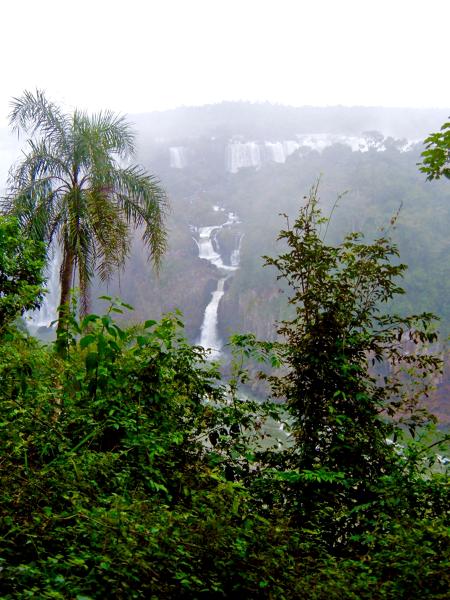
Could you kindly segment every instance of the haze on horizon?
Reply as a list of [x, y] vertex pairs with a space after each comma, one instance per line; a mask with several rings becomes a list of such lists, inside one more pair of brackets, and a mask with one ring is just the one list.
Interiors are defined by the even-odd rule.
[[450, 7], [448, 0], [431, 0], [425, 4], [417, 0], [339, 0], [317, 0], [313, 3], [300, 0], [189, 0], [128, 0], [65, 1], [51, 0], [15, 2], [8, 0], [1, 5], [3, 30], [0, 42], [3, 60], [0, 93], [0, 126], [6, 125], [10, 99], [28, 89], [44, 89], [49, 97], [69, 108], [78, 107], [92, 111], [108, 108], [123, 113], [138, 113], [233, 100], [299, 105], [331, 106], [450, 107], [450, 87], [447, 80], [448, 30]]

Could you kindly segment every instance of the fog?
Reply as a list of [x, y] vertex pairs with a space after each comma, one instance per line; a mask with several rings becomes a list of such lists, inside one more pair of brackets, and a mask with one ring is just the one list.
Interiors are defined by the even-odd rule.
[[[296, 107], [390, 107], [441, 108], [437, 111], [367, 111], [355, 133], [375, 128], [386, 135], [422, 137], [439, 126], [450, 111], [450, 89], [447, 78], [447, 25], [450, 15], [450, 3], [446, 0], [417, 1], [357, 0], [317, 0], [313, 3], [300, 0], [215, 0], [89, 1], [25, 0], [19, 3], [6, 0], [0, 7], [3, 26], [0, 48], [3, 57], [0, 90], [0, 189], [4, 186], [7, 170], [18, 154], [21, 144], [8, 133], [7, 125], [11, 99], [21, 95], [24, 90], [44, 89], [48, 97], [69, 111], [76, 107], [92, 111], [109, 109], [130, 115], [142, 139], [147, 135], [176, 137], [216, 133], [209, 130], [206, 117], [199, 121], [190, 107], [240, 101]], [[328, 117], [322, 124], [315, 116], [308, 131], [302, 124], [290, 133], [345, 130], [345, 109], [337, 109], [335, 122]], [[242, 122], [233, 122], [233, 114], [229, 115], [229, 134], [245, 133], [245, 111]], [[258, 120], [258, 111], [252, 111], [250, 118]]]
[[8, 0], [1, 5], [2, 33], [0, 41], [2, 57], [2, 81], [0, 89], [0, 125], [6, 125], [10, 99], [26, 89], [44, 88], [49, 96], [69, 108], [76, 106], [93, 111], [108, 108], [125, 113], [135, 113], [237, 100], [278, 103], [296, 106], [312, 105], [450, 107], [450, 88], [447, 77], [447, 33], [450, 14], [450, 3], [446, 0], [414, 1], [358, 0], [317, 0], [313, 3], [300, 0], [215, 0], [89, 1], [25, 0], [19, 3]]

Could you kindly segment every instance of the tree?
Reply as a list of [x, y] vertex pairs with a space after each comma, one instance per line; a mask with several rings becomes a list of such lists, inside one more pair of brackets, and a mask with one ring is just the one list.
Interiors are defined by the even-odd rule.
[[1, 216], [0, 221], [0, 334], [11, 321], [28, 310], [38, 308], [42, 300], [42, 287], [44, 282], [42, 273], [45, 259], [45, 249], [43, 244], [23, 237], [20, 232], [19, 225], [14, 218]]
[[[329, 484], [336, 484], [331, 493], [332, 501], [344, 504], [367, 501], [373, 486], [398, 462], [394, 445], [386, 442], [387, 437], [395, 438], [404, 429], [412, 432], [430, 418], [419, 402], [431, 384], [430, 377], [441, 368], [441, 360], [426, 350], [438, 337], [432, 325], [433, 316], [427, 313], [405, 317], [384, 314], [380, 311], [395, 295], [404, 293], [396, 280], [406, 271], [406, 266], [397, 262], [398, 250], [384, 231], [373, 242], [366, 242], [361, 233], [350, 233], [337, 247], [324, 242], [327, 221], [318, 208], [318, 189], [315, 185], [293, 225], [280, 232], [279, 239], [286, 243], [288, 249], [277, 258], [266, 258], [267, 264], [275, 266], [292, 291], [289, 301], [293, 308], [293, 317], [279, 324], [278, 332], [285, 341], [281, 343], [280, 351], [287, 373], [269, 378], [276, 396], [285, 398], [292, 421], [292, 430], [295, 441], [289, 461], [295, 482], [303, 481], [299, 500], [305, 515], [329, 492]], [[309, 492], [304, 478], [314, 481]], [[328, 482], [323, 489], [317, 482]]]
[[426, 174], [428, 180], [439, 179], [442, 175], [450, 180], [450, 122], [446, 122], [442, 126], [440, 131], [429, 135], [424, 141], [426, 148], [422, 153], [423, 163], [419, 164], [421, 172]]
[[86, 313], [89, 297], [89, 285], [96, 271], [102, 280], [107, 280], [115, 269], [122, 267], [130, 249], [130, 226], [141, 227], [143, 231], [142, 237], [157, 267], [166, 246], [166, 237], [164, 223], [166, 196], [158, 181], [138, 166], [120, 166], [134, 155], [134, 135], [125, 119], [108, 111], [90, 116], [76, 109], [71, 115], [47, 99], [42, 91], [37, 90], [34, 94], [26, 91], [22, 97], [13, 100], [10, 121], [13, 130], [29, 134], [28, 147], [23, 159], [10, 171], [8, 196], [6, 200], [7, 211], [16, 215], [23, 230], [32, 237], [49, 243], [57, 242], [62, 249], [60, 313], [59, 331], [61, 327], [76, 273], [81, 291], [82, 311]]

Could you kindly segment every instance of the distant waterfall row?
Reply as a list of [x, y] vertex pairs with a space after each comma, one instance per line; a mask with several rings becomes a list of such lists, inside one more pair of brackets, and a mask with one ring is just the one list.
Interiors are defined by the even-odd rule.
[[300, 146], [298, 142], [292, 140], [281, 142], [264, 142], [262, 145], [255, 142], [232, 142], [227, 146], [226, 159], [226, 168], [231, 173], [237, 173], [241, 168], [250, 167], [259, 168], [263, 162], [269, 162], [284, 163], [289, 155], [293, 154]]
[[[254, 167], [259, 168], [263, 162], [269, 162], [284, 163], [287, 157], [296, 151], [301, 146], [298, 142], [291, 140], [282, 142], [265, 142], [262, 144], [255, 142], [231, 142], [226, 146], [224, 163], [227, 171], [231, 173], [237, 173], [241, 168], [250, 167]], [[182, 146], [169, 147], [170, 167], [176, 169], [182, 169], [189, 165], [189, 152], [187, 148]]]
[[[333, 145], [340, 144], [347, 146], [354, 152], [366, 152], [371, 148], [381, 152], [386, 149], [382, 139], [376, 139], [367, 134], [360, 136], [351, 136], [332, 134], [305, 134], [296, 136], [295, 140], [257, 142], [253, 141], [231, 141], [227, 144], [225, 149], [224, 164], [227, 171], [231, 173], [237, 173], [240, 169], [249, 167], [258, 168], [264, 163], [270, 162], [279, 163], [284, 163], [288, 157], [301, 148], [305, 148], [320, 152]], [[169, 147], [170, 167], [181, 170], [190, 164], [189, 149], [184, 146]], [[405, 140], [400, 148], [404, 152], [410, 150], [416, 142]]]

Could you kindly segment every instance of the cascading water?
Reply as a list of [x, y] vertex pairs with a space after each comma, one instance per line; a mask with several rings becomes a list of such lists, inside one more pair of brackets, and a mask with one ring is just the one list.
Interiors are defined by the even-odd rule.
[[187, 162], [186, 149], [183, 147], [170, 147], [169, 151], [170, 151], [170, 168], [182, 169], [187, 166]]
[[221, 256], [215, 249], [214, 245], [218, 246], [216, 238], [217, 232], [225, 227], [227, 227], [239, 222], [237, 218], [233, 213], [229, 213], [228, 219], [224, 224], [217, 226], [200, 227], [197, 229], [198, 239], [194, 238], [199, 249], [199, 258], [207, 260], [220, 269], [227, 271], [233, 271], [237, 269], [239, 265], [232, 261], [230, 265], [225, 264]]
[[[370, 149], [376, 149], [379, 153], [386, 149], [384, 144], [371, 139], [370, 135], [364, 134], [359, 136], [338, 134], [320, 133], [312, 133], [308, 134], [297, 134], [295, 140], [273, 141], [258, 142], [254, 141], [230, 141], [226, 149], [226, 169], [233, 174], [237, 173], [240, 169], [252, 167], [257, 169], [267, 162], [284, 163], [288, 157], [300, 148], [307, 148], [314, 151], [321, 152], [335, 144], [341, 144], [350, 147], [353, 152], [366, 152]], [[401, 151], [410, 151], [416, 142], [411, 141], [403, 143]]]
[[224, 294], [224, 285], [227, 277], [222, 277], [218, 282], [217, 288], [212, 294], [212, 298], [205, 310], [203, 322], [201, 328], [199, 345], [210, 350], [210, 359], [214, 359], [220, 357], [220, 351], [221, 343], [218, 332], [218, 309], [220, 301]]
[[227, 170], [232, 173], [237, 173], [239, 169], [246, 167], [254, 167], [258, 168], [261, 164], [261, 155], [259, 145], [255, 142], [233, 142], [228, 145], [227, 152]]
[[240, 263], [240, 259], [241, 243], [243, 238], [243, 234], [241, 234], [238, 239], [237, 245], [235, 249], [232, 251], [230, 259], [231, 265], [235, 269], [239, 268]]
[[239, 268], [240, 246], [243, 235], [237, 236], [237, 244], [231, 253], [230, 264], [225, 264], [221, 255], [219, 254], [217, 241], [215, 237], [218, 231], [226, 227], [231, 227], [239, 223], [238, 217], [233, 213], [229, 213], [227, 221], [221, 225], [217, 226], [212, 226], [200, 227], [195, 230], [199, 239], [194, 238], [199, 248], [199, 258], [205, 259], [218, 268], [222, 274], [218, 282], [216, 290], [213, 293], [210, 301], [206, 307], [200, 333], [199, 345], [210, 349], [210, 359], [217, 359], [220, 355], [222, 345], [218, 331], [218, 310], [220, 302], [224, 294], [224, 288], [226, 280], [230, 277], [230, 272], [237, 270]]
[[285, 149], [283, 143], [279, 142], [265, 142], [265, 147], [270, 160], [277, 163], [284, 163], [286, 159], [286, 154]]
[[47, 292], [44, 298], [42, 305], [39, 309], [26, 314], [25, 317], [28, 329], [32, 334], [37, 334], [39, 330], [44, 328], [49, 331], [51, 325], [57, 318], [57, 309], [59, 304], [60, 294], [60, 274], [61, 254], [58, 246], [53, 246], [49, 253], [49, 261], [46, 268], [46, 284]]

